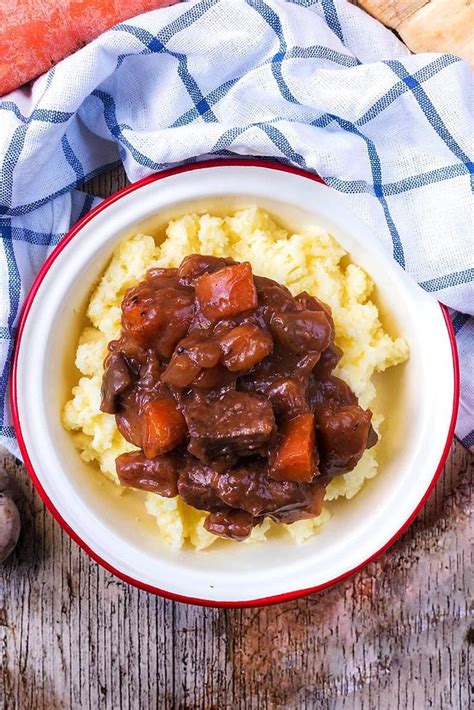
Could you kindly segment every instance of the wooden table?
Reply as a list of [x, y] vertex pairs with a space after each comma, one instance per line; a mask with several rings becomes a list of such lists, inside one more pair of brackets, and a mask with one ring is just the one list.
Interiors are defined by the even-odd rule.
[[[23, 493], [23, 532], [16, 552], [0, 570], [0, 705], [3, 710], [60, 710], [138, 709], [265, 710], [351, 708], [391, 710], [469, 708], [468, 668], [470, 645], [474, 640], [474, 627], [469, 630], [470, 566], [469, 517], [473, 459], [460, 444], [454, 441], [445, 469], [428, 503], [406, 534], [387, 552], [354, 577], [322, 593], [274, 607], [244, 610], [205, 609], [164, 600], [133, 588], [98, 566], [65, 534], [44, 507], [21, 464], [4, 453], [3, 458], [20, 483]], [[124, 172], [117, 171], [96, 179], [87, 189], [104, 197], [125, 184]]]

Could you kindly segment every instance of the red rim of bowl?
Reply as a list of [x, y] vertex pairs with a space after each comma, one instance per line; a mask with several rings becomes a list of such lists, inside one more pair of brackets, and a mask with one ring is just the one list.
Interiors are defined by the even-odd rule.
[[240, 601], [219, 601], [196, 598], [173, 593], [145, 583], [131, 577], [116, 569], [92, 550], [65, 521], [45, 492], [32, 465], [22, 433], [17, 400], [17, 380], [18, 358], [22, 336], [28, 315], [37, 292], [51, 265], [63, 250], [90, 220], [117, 200], [149, 183], [184, 172], [207, 168], [226, 166], [246, 166], [259, 167], [291, 173], [325, 184], [320, 177], [291, 166], [259, 159], [227, 159], [200, 162], [173, 168], [142, 179], [124, 188], [107, 198], [78, 221], [48, 257], [37, 275], [27, 296], [20, 316], [13, 360], [10, 382], [10, 389], [13, 423], [19, 446], [26, 468], [41, 498], [55, 519], [74, 541], [80, 545], [88, 555], [106, 569], [124, 581], [144, 590], [176, 601], [211, 607], [251, 607], [268, 605], [285, 602], [325, 589], [351, 576], [381, 555], [403, 534], [418, 514], [430, 495], [439, 477], [449, 452], [454, 433], [459, 401], [459, 363], [454, 332], [447, 308], [443, 304], [439, 304], [444, 317], [452, 352], [454, 385], [452, 414], [446, 441], [441, 458], [431, 481], [423, 497], [413, 512], [397, 532], [377, 551], [363, 562], [333, 579], [316, 586], [272, 596]]

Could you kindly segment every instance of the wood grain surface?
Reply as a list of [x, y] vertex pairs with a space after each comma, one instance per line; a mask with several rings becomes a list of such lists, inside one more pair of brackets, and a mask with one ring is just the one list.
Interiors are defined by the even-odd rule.
[[[426, 708], [466, 710], [470, 705], [469, 665], [474, 635], [471, 618], [472, 568], [471, 521], [473, 458], [458, 442], [454, 442], [445, 469], [427, 505], [407, 532], [388, 552], [350, 579], [319, 594], [277, 606], [245, 610], [204, 609], [164, 600], [133, 588], [98, 566], [65, 534], [44, 507], [21, 464], [0, 451], [0, 460], [12, 471], [22, 491], [22, 534], [16, 551], [0, 569], [0, 707], [4, 710], [162, 710], [272, 710], [301, 709], [422, 710]], [[126, 183], [122, 170], [97, 178], [87, 189], [105, 196]]]

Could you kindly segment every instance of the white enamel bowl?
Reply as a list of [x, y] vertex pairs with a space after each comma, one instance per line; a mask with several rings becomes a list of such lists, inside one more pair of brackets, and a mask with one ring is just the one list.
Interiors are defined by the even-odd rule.
[[[368, 229], [346, 210], [340, 195], [311, 176], [294, 169], [263, 162], [237, 160], [193, 165], [153, 176], [129, 187], [105, 201], [82, 220], [53, 252], [36, 280], [22, 314], [12, 377], [12, 398], [15, 427], [26, 466], [47, 507], [71, 536], [96, 560], [123, 579], [149, 591], [183, 601], [222, 606], [254, 605], [286, 600], [326, 587], [354, 572], [387, 548], [415, 517], [439, 475], [452, 438], [458, 399], [457, 358], [449, 320], [440, 305], [416, 286], [383, 250]], [[349, 253], [351, 259], [367, 271], [376, 283], [376, 295], [386, 327], [410, 341], [410, 361], [382, 376], [381, 400], [386, 416], [380, 453], [380, 472], [354, 499], [333, 505], [331, 519], [321, 533], [300, 547], [282, 536], [257, 545], [219, 543], [203, 552], [169, 550], [159, 539], [153, 519], [144, 512], [138, 493], [122, 497], [91, 467], [82, 462], [61, 422], [61, 411], [76, 376], [72, 366], [79, 333], [84, 323], [84, 310], [91, 291], [120, 239], [138, 230], [154, 232], [165, 220], [195, 208], [219, 211], [254, 205], [266, 208], [284, 223], [295, 227], [312, 219], [328, 229]]]

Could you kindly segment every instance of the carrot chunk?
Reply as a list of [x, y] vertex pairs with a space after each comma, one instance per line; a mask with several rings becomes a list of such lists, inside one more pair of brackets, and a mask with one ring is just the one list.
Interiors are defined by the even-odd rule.
[[183, 440], [186, 435], [187, 429], [184, 417], [177, 408], [173, 399], [155, 399], [146, 404], [143, 411], [143, 449], [144, 453], [147, 458], [153, 458], [174, 449]]
[[317, 464], [315, 452], [315, 440], [314, 417], [313, 413], [306, 413], [295, 417], [285, 423], [281, 432], [282, 438], [270, 466], [270, 474], [273, 479], [281, 481], [310, 482], [317, 472]]
[[0, 96], [16, 88], [51, 68], [57, 62], [81, 48], [100, 34], [118, 23], [140, 14], [179, 1], [174, 0], [43, 0], [1, 0], [0, 5]]
[[203, 314], [207, 318], [212, 321], [225, 317], [229, 317], [256, 308], [258, 304], [257, 294], [253, 278], [251, 266], [248, 262], [229, 266], [210, 274], [206, 273], [197, 279], [195, 286], [196, 296]]

